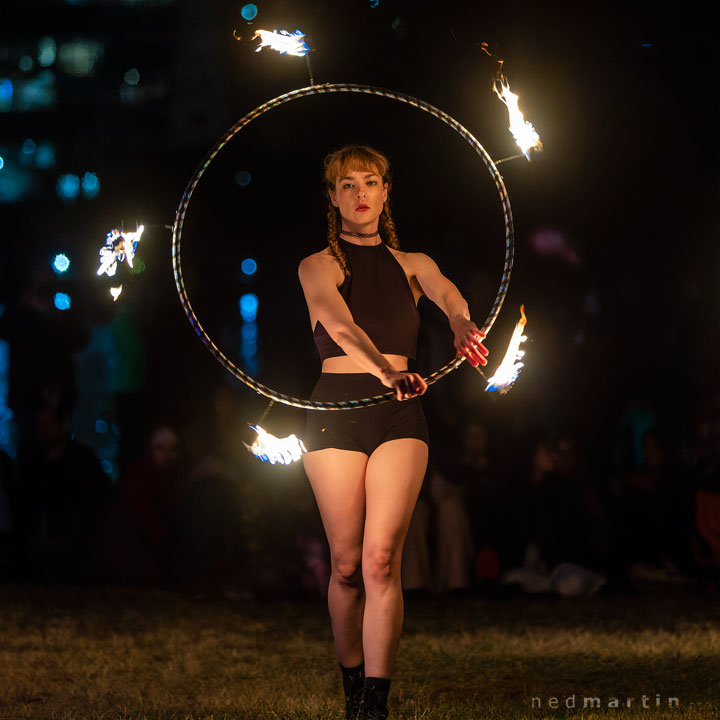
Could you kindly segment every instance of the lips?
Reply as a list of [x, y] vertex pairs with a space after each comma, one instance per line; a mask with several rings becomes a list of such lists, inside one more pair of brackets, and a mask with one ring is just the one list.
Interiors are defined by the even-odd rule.
[[357, 211], [361, 211], [370, 209], [369, 206], [368, 206], [364, 204], [360, 204], [354, 209]]

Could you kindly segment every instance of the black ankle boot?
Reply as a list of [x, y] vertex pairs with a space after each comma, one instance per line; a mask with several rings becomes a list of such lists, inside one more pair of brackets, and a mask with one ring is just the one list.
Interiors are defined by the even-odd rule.
[[366, 686], [363, 689], [359, 708], [357, 716], [357, 720], [386, 720], [389, 713], [387, 707], [383, 705], [381, 701], [377, 696], [373, 689]]
[[364, 688], [360, 686], [353, 692], [345, 697], [346, 720], [357, 720], [362, 700]]
[[345, 698], [346, 720], [356, 720], [360, 704], [365, 677], [364, 662], [356, 667], [350, 668], [346, 668], [339, 663], [340, 668], [342, 673], [343, 687]]

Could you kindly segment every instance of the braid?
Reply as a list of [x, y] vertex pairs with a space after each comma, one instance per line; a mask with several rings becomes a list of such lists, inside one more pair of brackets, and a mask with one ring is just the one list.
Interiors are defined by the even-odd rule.
[[330, 250], [340, 266], [345, 276], [351, 275], [347, 257], [339, 242], [339, 233], [340, 227], [338, 221], [338, 212], [334, 206], [329, 201], [327, 214], [328, 234], [328, 242]]
[[395, 224], [390, 213], [389, 203], [386, 201], [379, 219], [380, 221], [380, 228], [385, 238], [386, 244], [395, 249], [399, 249], [400, 245], [395, 226]]

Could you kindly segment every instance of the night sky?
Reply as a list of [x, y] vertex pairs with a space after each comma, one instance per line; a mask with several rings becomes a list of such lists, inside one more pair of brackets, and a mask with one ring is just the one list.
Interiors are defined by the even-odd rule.
[[[146, 271], [127, 282], [121, 302], [138, 311], [148, 336], [154, 382], [178, 410], [221, 370], [195, 337], [174, 294], [167, 229], [193, 170], [224, 131], [247, 112], [274, 96], [310, 84], [304, 59], [255, 51], [250, 39], [255, 28], [302, 30], [307, 33], [315, 82], [363, 83], [398, 90], [432, 103], [466, 125], [495, 160], [516, 153], [504, 107], [491, 91], [496, 63], [479, 48], [484, 41], [504, 62], [504, 70], [525, 114], [541, 135], [545, 151], [530, 164], [517, 160], [501, 165], [516, 224], [516, 264], [505, 308], [487, 343], [497, 360], [524, 302], [528, 316], [527, 369], [508, 398], [508, 412], [531, 407], [541, 423], [582, 424], [590, 416], [615, 419], [632, 399], [643, 398], [671, 414], [714, 392], [717, 361], [717, 145], [716, 42], [709, 4], [607, 3], [372, 2], [368, 0], [260, 1], [252, 25], [241, 19], [241, 2], [183, 0], [157, 4], [16, 2], [5, 5], [0, 77], [19, 77], [18, 60], [44, 37], [99, 40], [105, 49], [92, 75], [75, 77], [56, 71], [57, 103], [47, 109], [0, 112], [0, 150], [10, 159], [27, 137], [53, 141], [58, 159], [54, 168], [34, 175], [32, 190], [16, 202], [3, 204], [0, 303], [14, 303], [27, 285], [31, 268], [63, 250], [73, 259], [73, 270], [62, 282], [75, 299], [74, 311], [87, 323], [103, 323], [116, 309], [106, 296], [108, 282], [95, 276], [97, 253], [110, 227], [143, 221], [148, 228], [142, 247]], [[352, 141], [370, 144], [388, 154], [394, 169], [393, 210], [403, 249], [428, 252], [471, 301], [472, 317], [480, 325], [490, 308], [502, 271], [503, 231], [500, 203], [486, 168], [459, 136], [430, 116], [386, 100], [364, 96], [305, 98], [273, 110], [238, 135], [206, 173], [189, 208], [182, 251], [189, 291], [199, 316], [220, 346], [237, 358], [238, 296], [245, 291], [259, 295], [259, 377], [282, 391], [308, 395], [319, 368], [296, 270], [299, 259], [323, 247], [325, 203], [321, 182], [322, 157], [331, 149]], [[98, 198], [62, 202], [54, 189], [59, 174], [96, 171], [102, 186]], [[462, 395], [478, 378], [467, 367], [452, 381]], [[135, 67], [140, 73], [134, 95], [120, 94], [126, 72]], [[249, 281], [238, 271], [242, 258], [255, 257], [259, 270]], [[235, 180], [240, 171], [250, 172], [251, 182], [243, 188]], [[433, 308], [422, 310], [433, 323]]]

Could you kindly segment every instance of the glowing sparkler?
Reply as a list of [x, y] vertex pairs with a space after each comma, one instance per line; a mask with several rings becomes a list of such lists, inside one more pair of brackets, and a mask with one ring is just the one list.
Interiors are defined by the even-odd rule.
[[502, 73], [498, 73], [493, 85], [493, 89], [503, 103], [507, 106], [510, 123], [509, 128], [518, 146], [527, 159], [530, 160], [530, 150], [533, 149], [538, 151], [542, 150], [542, 144], [538, 134], [531, 123], [525, 120], [523, 115], [518, 106], [518, 95], [510, 90], [509, 84]]
[[485, 391], [492, 392], [498, 392], [502, 394], [506, 393], [518, 377], [520, 370], [524, 365], [520, 360], [524, 355], [524, 351], [520, 349], [520, 345], [528, 339], [523, 333], [527, 321], [523, 304], [521, 307], [521, 318], [516, 325], [514, 330], [506, 353], [500, 365], [493, 376], [488, 379], [488, 384]]
[[255, 33], [252, 39], [260, 38], [260, 44], [256, 49], [257, 53], [264, 47], [269, 47], [277, 51], [282, 54], [287, 54], [297, 56], [304, 56], [309, 52], [309, 48], [304, 40], [305, 34], [298, 29], [294, 34], [284, 30], [276, 31], [271, 31], [259, 29]]
[[99, 250], [100, 260], [100, 265], [97, 271], [97, 275], [107, 274], [110, 278], [115, 275], [118, 262], [126, 261], [131, 269], [133, 266], [133, 262], [137, 245], [141, 238], [144, 229], [144, 225], [139, 225], [136, 231], [132, 232], [127, 232], [114, 229], [109, 232], [106, 237], [106, 244]]
[[252, 445], [244, 444], [249, 451], [263, 462], [278, 463], [287, 465], [300, 459], [301, 455], [307, 451], [302, 441], [293, 434], [283, 438], [278, 438], [267, 432], [260, 425], [254, 426], [249, 426], [255, 430], [258, 436]]

